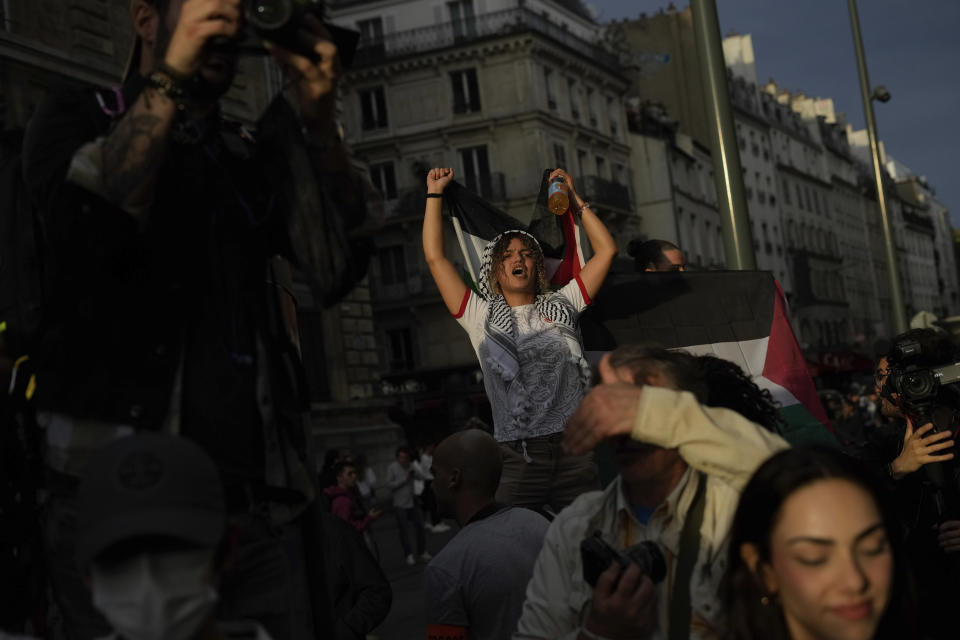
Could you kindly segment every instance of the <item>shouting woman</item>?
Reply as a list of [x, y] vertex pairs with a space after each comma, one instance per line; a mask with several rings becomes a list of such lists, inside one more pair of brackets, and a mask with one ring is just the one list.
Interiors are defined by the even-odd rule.
[[494, 435], [502, 449], [503, 469], [497, 500], [542, 511], [545, 506], [557, 512], [580, 494], [599, 487], [592, 455], [567, 455], [561, 450], [560, 438], [566, 422], [586, 392], [591, 374], [583, 355], [577, 320], [603, 283], [617, 250], [615, 241], [601, 221], [576, 192], [572, 178], [561, 168], [550, 173], [549, 181], [562, 178], [569, 192], [570, 206], [578, 215], [595, 254], [571, 281], [556, 291], [549, 290], [543, 254], [537, 239], [522, 230], [507, 231], [492, 240], [483, 251], [477, 294], [469, 289], [443, 251], [441, 193], [454, 177], [452, 168], [434, 168], [427, 174], [427, 199], [423, 230], [423, 248], [428, 265], [446, 306], [468, 334], [479, 359], [493, 413]]

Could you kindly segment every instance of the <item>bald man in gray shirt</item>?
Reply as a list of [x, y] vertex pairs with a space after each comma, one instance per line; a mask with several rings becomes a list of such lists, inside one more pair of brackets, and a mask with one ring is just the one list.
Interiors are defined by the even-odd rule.
[[479, 430], [468, 430], [451, 435], [437, 447], [433, 462], [433, 486], [440, 515], [455, 518], [462, 529], [430, 563], [425, 570], [425, 601], [428, 625], [427, 639], [498, 640], [511, 637], [522, 610], [526, 589], [549, 524], [544, 517], [531, 510], [497, 503], [494, 498], [502, 470], [501, 453], [496, 441], [488, 434]]

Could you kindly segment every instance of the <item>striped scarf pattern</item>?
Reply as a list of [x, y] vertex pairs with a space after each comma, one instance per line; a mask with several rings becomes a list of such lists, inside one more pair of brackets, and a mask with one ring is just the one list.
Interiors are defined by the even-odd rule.
[[[492, 290], [489, 277], [493, 265], [492, 260], [493, 249], [500, 238], [508, 234], [521, 234], [532, 240], [538, 251], [542, 252], [538, 241], [530, 234], [520, 230], [502, 232], [485, 246], [482, 256], [478, 286], [480, 295], [489, 305], [484, 331], [489, 352], [484, 370], [496, 374], [504, 383], [511, 401], [510, 413], [514, 427], [523, 434], [525, 424], [529, 423], [527, 416], [533, 408], [527, 400], [528, 394], [519, 380], [518, 329], [515, 315], [503, 296]], [[583, 355], [583, 348], [578, 328], [578, 317], [575, 309], [563, 296], [555, 292], [547, 292], [536, 295], [534, 304], [540, 316], [558, 329], [569, 350], [571, 360], [576, 366], [585, 389], [589, 385], [590, 368]]]

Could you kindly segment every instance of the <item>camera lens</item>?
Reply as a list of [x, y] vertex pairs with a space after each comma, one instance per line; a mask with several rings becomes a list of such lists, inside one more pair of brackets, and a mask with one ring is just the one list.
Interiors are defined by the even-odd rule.
[[901, 392], [904, 397], [908, 399], [915, 399], [924, 398], [933, 394], [935, 386], [935, 381], [930, 371], [917, 371], [903, 374], [900, 384]]
[[246, 4], [246, 20], [256, 28], [260, 30], [270, 31], [282, 28], [289, 22], [293, 14], [293, 0], [249, 0]]

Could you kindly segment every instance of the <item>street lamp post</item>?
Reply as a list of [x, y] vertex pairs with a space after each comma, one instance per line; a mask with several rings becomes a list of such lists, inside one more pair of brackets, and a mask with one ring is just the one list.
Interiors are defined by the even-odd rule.
[[755, 256], [747, 209], [736, 132], [729, 99], [726, 69], [721, 40], [715, 0], [691, 0], [695, 41], [698, 54], [701, 77], [706, 103], [707, 114], [710, 121], [711, 152], [715, 179], [724, 248], [728, 268], [736, 270], [756, 270]]
[[858, 67], [861, 93], [863, 99], [867, 131], [874, 172], [888, 267], [887, 271], [891, 296], [894, 331], [897, 335], [907, 330], [907, 322], [899, 273], [899, 266], [893, 240], [892, 226], [883, 183], [883, 170], [880, 159], [879, 146], [872, 100], [875, 98], [885, 102], [889, 99], [889, 93], [880, 86], [875, 92], [870, 89], [867, 67], [862, 42], [856, 0], [848, 0], [848, 4]]

